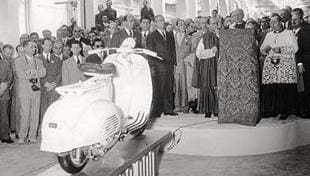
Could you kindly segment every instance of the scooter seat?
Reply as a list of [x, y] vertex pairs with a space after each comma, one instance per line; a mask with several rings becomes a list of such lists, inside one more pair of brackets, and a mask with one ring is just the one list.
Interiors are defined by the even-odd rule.
[[82, 72], [86, 74], [86, 75], [90, 73], [91, 74], [95, 73], [96, 74], [114, 74], [116, 70], [114, 65], [112, 64], [107, 63], [105, 64], [88, 63], [83, 63], [85, 64], [80, 64], [79, 68]]

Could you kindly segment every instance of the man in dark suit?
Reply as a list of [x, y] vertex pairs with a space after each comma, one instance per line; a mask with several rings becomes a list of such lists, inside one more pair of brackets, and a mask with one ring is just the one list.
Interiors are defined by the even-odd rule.
[[61, 85], [61, 68], [62, 64], [60, 58], [57, 57], [53, 54], [51, 54], [52, 47], [52, 43], [51, 39], [47, 38], [46, 37], [43, 41], [42, 46], [43, 50], [42, 54], [39, 55], [39, 59], [42, 61], [43, 65], [46, 70], [46, 75], [40, 79], [41, 87], [41, 102], [40, 115], [38, 131], [40, 135], [40, 126], [45, 112], [50, 105], [57, 100], [59, 96], [57, 92], [55, 90], [56, 87]]
[[163, 15], [157, 15], [155, 18], [155, 22], [157, 26], [157, 30], [156, 30], [147, 37], [147, 48], [152, 51], [156, 52], [163, 60], [159, 60], [154, 58], [150, 58], [149, 62], [152, 75], [153, 89], [153, 100], [152, 105], [151, 118], [161, 117], [160, 116], [163, 111], [165, 115], [179, 115], [173, 111], [174, 107], [173, 88], [174, 76], [174, 68], [176, 64], [175, 42], [173, 34], [169, 33], [164, 30], [164, 25], [165, 21]]
[[282, 24], [285, 29], [292, 30], [291, 15], [288, 9], [284, 8], [280, 10], [279, 13], [280, 16], [282, 20]]
[[10, 129], [9, 120], [9, 116], [8, 109], [10, 100], [9, 89], [10, 86], [13, 80], [13, 76], [12, 69], [10, 62], [11, 61], [6, 60], [1, 53], [1, 48], [0, 51], [0, 115], [0, 141], [4, 143], [13, 143], [9, 136]]
[[71, 39], [67, 41], [67, 45], [72, 46], [70, 45], [74, 42], [72, 41], [77, 41], [82, 44], [84, 43], [86, 45], [90, 45], [90, 40], [86, 38], [82, 37], [81, 32], [81, 28], [79, 26], [75, 26], [73, 30], [73, 37]]
[[304, 90], [303, 94], [301, 94], [302, 101], [300, 105], [302, 106], [302, 102], [303, 104], [303, 108], [305, 109], [300, 110], [303, 112], [302, 117], [305, 118], [310, 118], [310, 37], [309, 35], [310, 31], [310, 27], [303, 20], [303, 13], [302, 9], [294, 9], [292, 13], [292, 20], [291, 18], [293, 31], [294, 32], [297, 38], [298, 44], [298, 48], [299, 48], [296, 54], [297, 63], [298, 69], [299, 74], [303, 74], [304, 84]]
[[142, 38], [141, 39], [141, 44], [142, 48], [146, 48], [146, 41], [147, 37], [150, 33], [150, 27], [151, 19], [148, 17], [142, 17], [140, 20], [141, 34]]
[[153, 9], [148, 6], [148, 0], [144, 0], [143, 3], [144, 7], [141, 9], [140, 14], [141, 20], [143, 17], [147, 17], [150, 18], [153, 22], [154, 18], [154, 14]]
[[135, 48], [140, 48], [141, 46], [141, 33], [133, 29], [135, 24], [135, 19], [133, 15], [129, 14], [125, 16], [124, 15], [125, 28], [113, 34], [110, 44], [108, 47], [111, 48], [119, 48], [124, 40], [125, 39], [129, 37], [130, 37], [134, 38], [136, 43]]
[[95, 27], [96, 25], [97, 29], [100, 29], [102, 24], [103, 24], [102, 18], [102, 14], [104, 10], [103, 6], [104, 5], [100, 4], [98, 6], [98, 14], [95, 15]]
[[112, 4], [112, 1], [111, 0], [107, 0], [106, 2], [107, 8], [103, 10], [105, 11], [102, 12], [102, 16], [106, 16], [108, 17], [108, 21], [115, 21], [117, 18], [117, 14], [116, 10], [111, 8]]
[[[99, 54], [95, 53], [94, 54], [90, 54], [86, 59], [86, 62], [93, 63], [101, 64], [104, 60], [105, 56], [104, 58], [104, 55]], [[100, 39], [96, 38], [94, 41], [94, 49], [103, 49], [104, 47], [103, 41]]]

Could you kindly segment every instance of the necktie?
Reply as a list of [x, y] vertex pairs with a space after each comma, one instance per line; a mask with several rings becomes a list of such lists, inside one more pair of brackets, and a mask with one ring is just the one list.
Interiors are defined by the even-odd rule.
[[80, 64], [80, 60], [78, 56], [77, 59], [77, 64]]
[[162, 32], [162, 34], [165, 40], [166, 40], [166, 36], [165, 32]]
[[50, 58], [48, 53], [46, 56], [46, 58], [48, 63], [50, 63]]
[[129, 36], [132, 37], [133, 37], [133, 35], [132, 30], [129, 30]]

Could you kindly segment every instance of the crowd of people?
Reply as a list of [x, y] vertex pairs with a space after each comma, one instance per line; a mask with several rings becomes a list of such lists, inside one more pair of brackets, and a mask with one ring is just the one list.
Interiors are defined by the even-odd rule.
[[19, 43], [15, 48], [9, 44], [0, 45], [0, 140], [4, 143], [14, 143], [12, 139], [16, 137], [17, 143], [36, 142], [41, 133], [40, 126], [45, 112], [49, 105], [60, 97], [54, 89], [59, 86], [75, 83], [87, 79], [78, 68], [79, 64], [89, 62], [101, 64], [107, 55], [114, 52], [106, 52], [100, 55], [94, 54], [89, 55], [88, 50], [103, 48], [118, 48], [126, 37], [131, 37], [135, 39], [137, 48], [146, 48], [157, 53], [164, 61], [149, 57], [149, 63], [152, 76], [153, 92], [152, 110], [150, 114], [150, 118], [159, 118], [162, 114], [175, 116], [179, 113], [203, 113], [207, 119], [218, 115], [217, 79], [217, 62], [219, 55], [219, 30], [240, 29], [249, 28], [255, 30], [255, 36], [258, 47], [258, 57], [260, 64], [261, 96], [261, 117], [274, 117], [280, 114], [280, 119], [285, 120], [288, 115], [296, 114], [306, 119], [310, 117], [310, 58], [310, 38], [307, 34], [310, 30], [308, 17], [304, 17], [303, 10], [299, 8], [294, 9], [287, 7], [276, 13], [255, 20], [249, 17], [245, 22], [243, 9], [234, 10], [229, 16], [224, 18], [219, 15], [217, 10], [213, 10], [211, 16], [199, 16], [193, 19], [185, 19], [173, 18], [169, 24], [162, 15], [155, 15], [147, 0], [143, 0], [144, 6], [141, 10], [141, 16], [138, 18], [130, 14], [123, 16], [117, 17], [117, 11], [112, 8], [112, 1], [108, 0], [104, 10], [103, 5], [98, 6], [98, 13], [95, 17], [95, 26], [90, 29], [81, 28], [75, 23], [60, 26], [55, 35], [49, 30], [42, 30], [42, 39], [37, 32], [21, 35]]

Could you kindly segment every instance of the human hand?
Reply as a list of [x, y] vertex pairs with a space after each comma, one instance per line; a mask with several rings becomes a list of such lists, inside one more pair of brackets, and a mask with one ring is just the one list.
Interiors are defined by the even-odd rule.
[[265, 47], [264, 50], [267, 54], [271, 49], [272, 49], [269, 45]]
[[304, 65], [299, 65], [298, 68], [298, 73], [302, 74], [306, 71], [305, 70], [303, 66]]
[[218, 48], [215, 46], [211, 48], [211, 49], [213, 53], [217, 53], [218, 52]]

